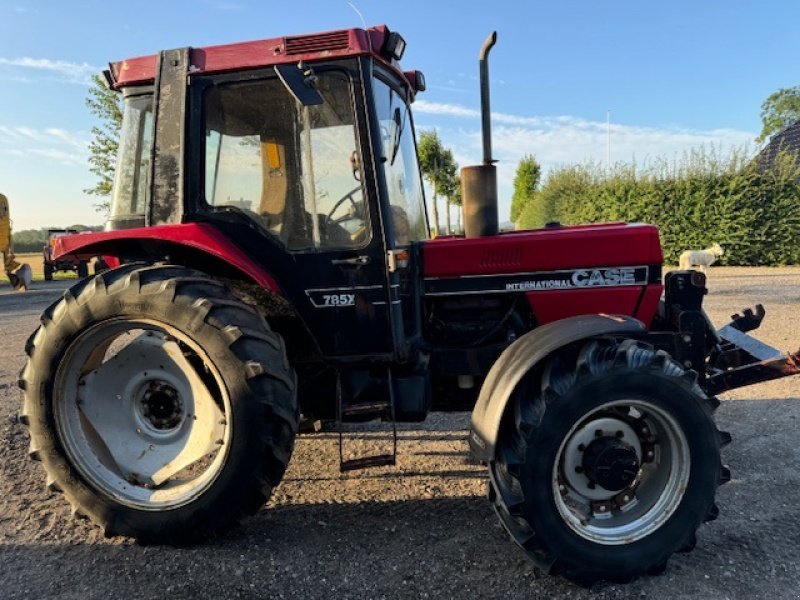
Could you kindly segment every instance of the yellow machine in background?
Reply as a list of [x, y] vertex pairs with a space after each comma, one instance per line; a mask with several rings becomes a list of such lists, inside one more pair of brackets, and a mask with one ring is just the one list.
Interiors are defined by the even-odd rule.
[[32, 273], [29, 265], [17, 262], [12, 249], [11, 224], [7, 197], [0, 193], [0, 253], [2, 253], [5, 270], [10, 282], [14, 288], [21, 291], [26, 291], [31, 282], [31, 277]]

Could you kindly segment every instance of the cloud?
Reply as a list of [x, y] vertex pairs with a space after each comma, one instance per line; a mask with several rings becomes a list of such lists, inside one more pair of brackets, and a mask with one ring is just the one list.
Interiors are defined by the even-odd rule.
[[[497, 159], [501, 220], [507, 218], [516, 166], [523, 155], [534, 154], [545, 172], [562, 165], [593, 161], [605, 165], [607, 154], [608, 132], [606, 121], [593, 121], [568, 115], [552, 116], [529, 116], [492, 112], [492, 136], [493, 158]], [[727, 128], [704, 130], [676, 127], [654, 127], [612, 123], [610, 127], [611, 151], [611, 162], [636, 162], [640, 164], [659, 158], [673, 160], [681, 157], [684, 153], [702, 146], [713, 149], [723, 156], [735, 148], [751, 145], [757, 133]], [[418, 100], [413, 104], [419, 129], [435, 126], [443, 142], [454, 150], [455, 157], [461, 166], [480, 163], [482, 155], [482, 147], [479, 110], [458, 104], [440, 103]]]
[[25, 126], [9, 126], [0, 124], [0, 151], [3, 155], [23, 158], [31, 156], [69, 166], [78, 166], [85, 167], [87, 163], [88, 152], [89, 134], [85, 132], [72, 132], [61, 128], [51, 127], [39, 129]]
[[85, 63], [76, 63], [67, 61], [25, 57], [15, 58], [6, 58], [0, 57], [0, 65], [20, 70], [37, 71], [55, 75], [57, 81], [84, 85], [91, 85], [91, 76], [101, 71], [99, 67]]

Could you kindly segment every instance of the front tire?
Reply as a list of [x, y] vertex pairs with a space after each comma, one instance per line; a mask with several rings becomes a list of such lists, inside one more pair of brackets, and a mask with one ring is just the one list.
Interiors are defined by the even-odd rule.
[[126, 265], [78, 283], [43, 313], [42, 324], [25, 346], [29, 358], [20, 380], [25, 400], [21, 421], [29, 427], [32, 458], [42, 460], [50, 490], [64, 492], [77, 516], [87, 516], [102, 527], [107, 535], [129, 535], [144, 543], [186, 544], [217, 535], [246, 515], [256, 513], [282, 478], [293, 449], [298, 417], [294, 374], [287, 361], [282, 340], [253, 308], [241, 301], [220, 283], [194, 270], [173, 266]]
[[720, 461], [720, 446], [730, 438], [716, 429], [711, 415], [717, 401], [707, 398], [694, 378], [666, 355], [632, 339], [619, 343], [601, 340], [561, 352], [549, 360], [540, 373], [531, 373], [515, 392], [512, 407], [503, 424], [496, 460], [490, 464], [490, 496], [503, 525], [541, 569], [587, 585], [599, 580], [627, 581], [643, 573], [660, 573], [673, 552], [693, 549], [697, 526], [718, 514], [714, 499], [716, 488], [730, 477]]

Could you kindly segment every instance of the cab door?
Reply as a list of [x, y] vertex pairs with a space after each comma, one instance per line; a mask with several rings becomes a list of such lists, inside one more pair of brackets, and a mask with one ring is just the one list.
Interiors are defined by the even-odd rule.
[[389, 282], [387, 267], [387, 249], [378, 198], [375, 163], [368, 142], [365, 108], [356, 61], [315, 68], [315, 86], [323, 102], [305, 105], [273, 71], [206, 78], [193, 82], [193, 101], [202, 108], [192, 113], [204, 140], [201, 156], [203, 183], [201, 209], [274, 276], [290, 304], [309, 329], [325, 358], [391, 360], [396, 359], [395, 318], [391, 313], [398, 286]]

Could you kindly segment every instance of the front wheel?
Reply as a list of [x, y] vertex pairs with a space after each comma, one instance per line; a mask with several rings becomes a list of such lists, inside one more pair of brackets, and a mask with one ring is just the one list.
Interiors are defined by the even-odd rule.
[[107, 535], [127, 535], [146, 543], [185, 544], [213, 536], [261, 506], [281, 479], [293, 448], [298, 423], [294, 374], [287, 361], [282, 339], [270, 330], [262, 316], [216, 281], [183, 267], [127, 265], [80, 282], [43, 313], [42, 324], [25, 346], [29, 358], [20, 380], [26, 399], [21, 419], [30, 429], [32, 458], [43, 461], [50, 490], [63, 491], [77, 515], [87, 516], [102, 526]]
[[531, 374], [515, 392], [512, 409], [504, 424], [496, 460], [490, 464], [491, 497], [505, 527], [541, 568], [587, 585], [597, 580], [625, 581], [643, 573], [661, 572], [672, 552], [693, 548], [697, 526], [716, 515], [715, 490], [729, 476], [720, 461], [720, 446], [728, 437], [717, 430], [711, 416], [716, 402], [706, 397], [692, 376], [666, 355], [631, 339], [620, 343], [601, 340], [562, 352], [551, 359], [540, 374]]

